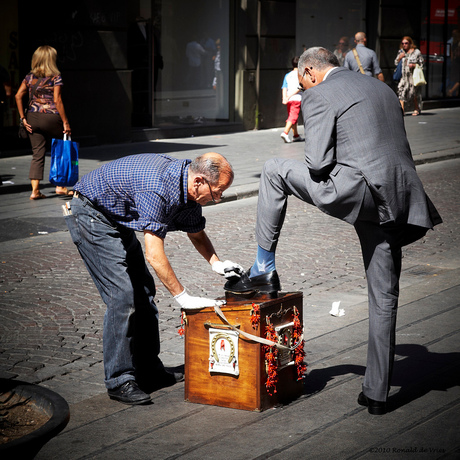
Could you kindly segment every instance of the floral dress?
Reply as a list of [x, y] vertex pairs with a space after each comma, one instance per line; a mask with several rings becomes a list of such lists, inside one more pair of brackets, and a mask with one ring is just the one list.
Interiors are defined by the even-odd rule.
[[[424, 59], [419, 49], [414, 49], [412, 53], [408, 54], [402, 58], [402, 76], [398, 85], [398, 96], [401, 101], [410, 102], [416, 97], [421, 111], [422, 97], [421, 93], [422, 89], [422, 86], [415, 87], [413, 81], [413, 72], [414, 68], [410, 68], [408, 64], [418, 64], [423, 68]], [[400, 48], [395, 60], [395, 65], [398, 65], [398, 56], [405, 51]]]

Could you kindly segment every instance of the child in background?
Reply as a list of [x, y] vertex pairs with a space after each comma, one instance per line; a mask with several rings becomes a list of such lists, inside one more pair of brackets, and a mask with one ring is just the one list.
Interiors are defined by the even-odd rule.
[[[297, 56], [292, 59], [293, 70], [285, 75], [282, 87], [282, 103], [287, 106], [288, 116], [284, 130], [281, 134], [281, 138], [287, 143], [303, 141], [304, 140], [298, 133], [297, 126], [297, 122], [301, 106], [301, 97], [298, 79], [298, 70], [297, 68], [299, 57]], [[293, 140], [290, 139], [289, 132], [292, 128], [293, 134]]]

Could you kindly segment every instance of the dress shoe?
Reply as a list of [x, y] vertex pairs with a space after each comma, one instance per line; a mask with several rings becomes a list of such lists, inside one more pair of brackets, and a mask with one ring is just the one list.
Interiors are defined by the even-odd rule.
[[234, 277], [228, 280], [224, 287], [224, 290], [236, 293], [243, 293], [256, 291], [262, 293], [269, 293], [279, 291], [281, 290], [280, 281], [276, 270], [252, 277], [249, 277], [250, 269], [239, 277]]
[[162, 371], [151, 374], [149, 377], [140, 377], [138, 381], [139, 381], [139, 385], [142, 390], [147, 393], [152, 393], [159, 390], [163, 388], [169, 387], [177, 383], [181, 382], [185, 380], [184, 374], [180, 372], [171, 372], [164, 369]]
[[149, 403], [151, 399], [149, 395], [140, 390], [137, 384], [134, 380], [130, 380], [114, 389], [109, 389], [108, 394], [111, 399], [130, 405], [137, 405]]
[[373, 415], [384, 415], [387, 411], [386, 402], [374, 400], [365, 396], [363, 392], [362, 391], [359, 395], [358, 400], [358, 404], [369, 407], [368, 408], [368, 412]]

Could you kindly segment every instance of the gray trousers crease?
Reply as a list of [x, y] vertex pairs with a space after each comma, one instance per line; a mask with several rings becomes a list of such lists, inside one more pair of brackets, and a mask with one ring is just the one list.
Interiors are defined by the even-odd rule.
[[[383, 401], [387, 399], [394, 359], [396, 318], [399, 293], [399, 279], [401, 271], [401, 243], [402, 227], [385, 228], [379, 224], [377, 211], [370, 192], [366, 187], [360, 213], [354, 227], [360, 240], [368, 286], [369, 306], [369, 335], [367, 364], [363, 387], [364, 394], [374, 400]], [[303, 201], [314, 205], [312, 198], [313, 180], [306, 164], [295, 160], [272, 159], [265, 163], [260, 182], [257, 216], [256, 237], [258, 245], [268, 251], [275, 251], [285, 218], [288, 196], [295, 196]]]

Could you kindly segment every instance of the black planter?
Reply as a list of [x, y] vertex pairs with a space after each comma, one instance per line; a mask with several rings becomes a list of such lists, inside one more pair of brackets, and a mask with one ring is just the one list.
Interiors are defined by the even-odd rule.
[[69, 407], [66, 401], [58, 394], [48, 389], [35, 385], [24, 382], [7, 379], [0, 379], [0, 392], [5, 393], [14, 393], [30, 400], [36, 408], [51, 417], [45, 424], [25, 436], [5, 444], [0, 445], [0, 459], [5, 460], [12, 458], [31, 459], [35, 457], [39, 451], [48, 441], [59, 433], [68, 423], [70, 416]]

